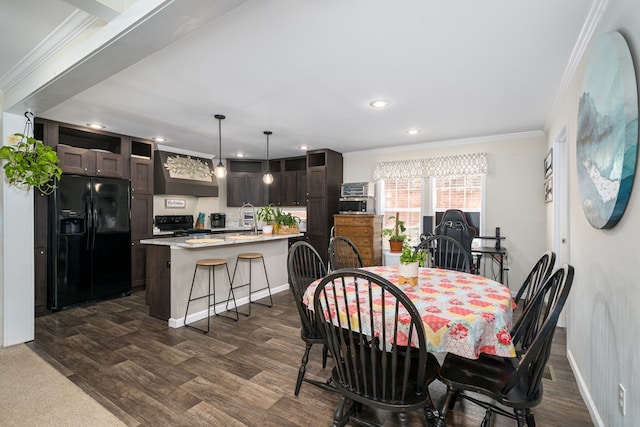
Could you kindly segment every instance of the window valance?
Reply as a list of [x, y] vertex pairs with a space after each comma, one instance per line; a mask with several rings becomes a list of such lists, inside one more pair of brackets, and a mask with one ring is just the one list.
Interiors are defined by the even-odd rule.
[[416, 179], [432, 177], [437, 177], [463, 175], [486, 174], [488, 169], [487, 153], [475, 153], [469, 154], [439, 157], [381, 162], [375, 162], [373, 180], [388, 179], [394, 180], [405, 179]]

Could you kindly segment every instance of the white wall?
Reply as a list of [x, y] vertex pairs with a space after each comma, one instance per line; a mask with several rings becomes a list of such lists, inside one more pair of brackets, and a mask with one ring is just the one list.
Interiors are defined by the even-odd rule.
[[[577, 270], [567, 312], [569, 356], [588, 404], [592, 404], [596, 422], [609, 426], [640, 426], [640, 354], [637, 333], [640, 328], [640, 285], [636, 268], [640, 259], [638, 252], [638, 238], [640, 234], [640, 182], [638, 167], [629, 203], [620, 222], [612, 230], [597, 230], [591, 227], [582, 212], [576, 174], [576, 124], [582, 76], [586, 58], [582, 58], [576, 74], [552, 120], [549, 132], [550, 137], [555, 136], [566, 123], [568, 127], [567, 141], [569, 148], [569, 259]], [[635, 63], [637, 80], [640, 72], [640, 3], [636, 0], [616, 0], [608, 2], [607, 8], [596, 29], [593, 37], [616, 30], [625, 36]], [[627, 414], [624, 418], [618, 411], [617, 401], [618, 383], [626, 388]]]
[[510, 269], [508, 276], [508, 283], [511, 289], [517, 290], [523, 281], [531, 266], [548, 247], [545, 238], [546, 223], [545, 206], [543, 198], [543, 161], [547, 152], [545, 136], [540, 132], [507, 135], [438, 143], [428, 143], [417, 145], [344, 154], [344, 182], [373, 181], [374, 162], [432, 157], [481, 152], [486, 152], [488, 156], [489, 168], [487, 176], [486, 207], [486, 230], [494, 230], [496, 226], [501, 228], [501, 234], [507, 238], [503, 242], [508, 252], [507, 264]]
[[[0, 251], [1, 259], [0, 290], [2, 295], [0, 299], [0, 346], [7, 346], [32, 340], [34, 339], [34, 287], [33, 214], [33, 191], [24, 191], [8, 185], [3, 170], [0, 174], [0, 184], [2, 188], [0, 192]], [[2, 142], [6, 141], [7, 136], [16, 132], [23, 133], [25, 121], [22, 116], [4, 113], [2, 123]]]

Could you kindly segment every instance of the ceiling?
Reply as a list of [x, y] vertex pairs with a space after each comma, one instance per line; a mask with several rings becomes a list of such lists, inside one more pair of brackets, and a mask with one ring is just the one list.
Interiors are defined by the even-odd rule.
[[[218, 126], [213, 114], [227, 115], [222, 124], [222, 158], [241, 152], [254, 159], [266, 156], [264, 130], [271, 130], [270, 158], [300, 155], [299, 145], [348, 152], [466, 138], [543, 130], [585, 38], [585, 27], [598, 1], [577, 0], [521, 2], [505, 0], [466, 1], [406, 0], [401, 1], [363, 0], [228, 0], [212, 2], [205, 0], [120, 0], [117, 7], [114, 0], [0, 0], [0, 57], [0, 88], [4, 93], [4, 111], [20, 112], [30, 107], [37, 116], [80, 125], [97, 120], [109, 131], [144, 138], [163, 136], [169, 140], [161, 145], [218, 156]], [[381, 98], [391, 101], [389, 107], [377, 111], [369, 106], [370, 101]], [[74, 33], [68, 29], [80, 16], [84, 19]], [[407, 135], [409, 127], [422, 130], [418, 135]], [[62, 41], [50, 43], [55, 34]]]

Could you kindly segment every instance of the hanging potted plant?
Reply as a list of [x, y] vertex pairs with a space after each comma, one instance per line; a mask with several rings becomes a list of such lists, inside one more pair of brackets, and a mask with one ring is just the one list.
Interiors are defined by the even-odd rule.
[[394, 228], [384, 229], [382, 232], [383, 236], [387, 237], [389, 241], [390, 247], [390, 252], [397, 253], [401, 252], [403, 247], [404, 242], [407, 237], [405, 233], [406, 231], [406, 227], [404, 222], [400, 220], [398, 211], [395, 216], [391, 216], [387, 219], [394, 220]]
[[53, 149], [42, 142], [28, 135], [31, 123], [28, 113], [24, 113], [27, 121], [24, 133], [15, 133], [7, 138], [8, 145], [0, 146], [0, 160], [5, 162], [3, 168], [9, 184], [23, 190], [28, 190], [33, 187], [45, 194], [51, 194], [55, 187], [52, 181], [54, 177], [60, 179], [62, 171], [57, 165], [59, 160], [57, 154]]
[[408, 244], [404, 243], [402, 248], [402, 252], [399, 258], [398, 276], [399, 276], [398, 284], [408, 283], [412, 285], [417, 285], [418, 281], [418, 277], [419, 267], [425, 265], [429, 255], [422, 249], [416, 250]]

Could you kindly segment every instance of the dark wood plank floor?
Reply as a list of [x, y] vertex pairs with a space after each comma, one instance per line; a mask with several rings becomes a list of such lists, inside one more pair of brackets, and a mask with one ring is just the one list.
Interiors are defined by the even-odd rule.
[[[274, 295], [274, 308], [255, 305], [251, 317], [243, 317], [237, 322], [219, 317], [212, 319], [212, 329], [208, 336], [187, 328], [170, 329], [165, 322], [149, 316], [143, 291], [128, 297], [74, 308], [36, 318], [36, 338], [29, 346], [129, 426], [135, 426], [318, 426], [329, 425], [339, 396], [304, 383], [298, 398], [292, 394], [304, 346], [299, 336], [299, 318], [290, 292]], [[565, 356], [564, 333], [561, 329], [556, 335], [556, 342], [550, 362], [556, 377], [544, 383], [544, 401], [533, 411], [539, 426], [588, 426], [592, 424]], [[458, 403], [446, 421], [452, 426], [478, 426], [484, 414], [479, 408], [467, 402]], [[320, 379], [328, 378], [330, 370], [321, 368], [321, 348], [314, 348], [307, 375]], [[368, 412], [367, 416], [386, 426], [397, 426], [397, 418], [387, 413]], [[437, 405], [446, 389], [438, 382], [429, 388]], [[410, 416], [410, 426], [427, 426], [422, 414], [420, 410]], [[495, 416], [493, 426], [514, 426], [515, 421]]]

